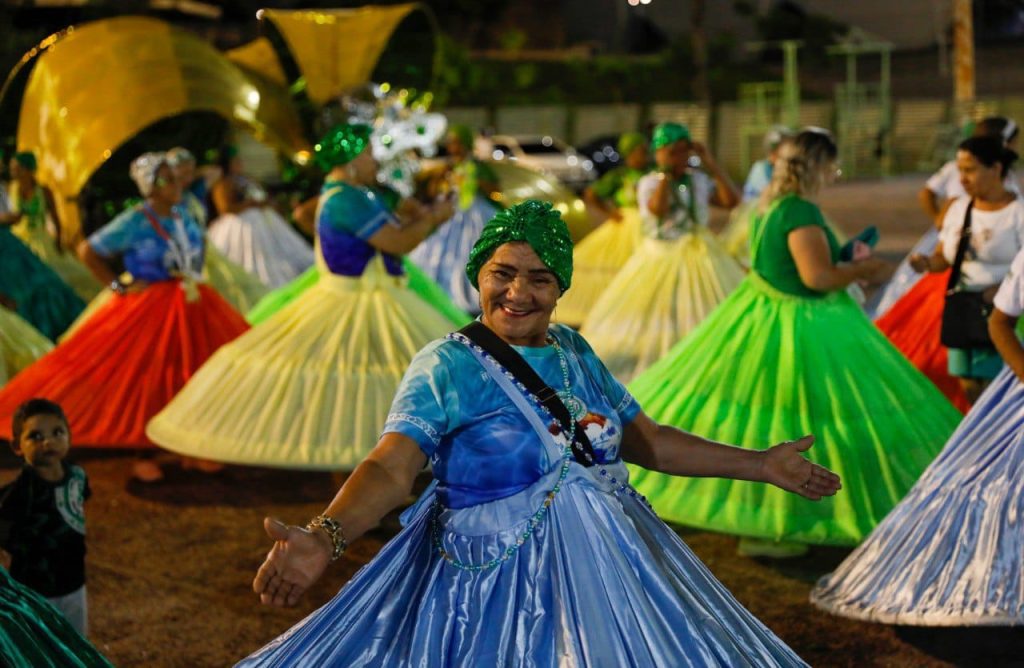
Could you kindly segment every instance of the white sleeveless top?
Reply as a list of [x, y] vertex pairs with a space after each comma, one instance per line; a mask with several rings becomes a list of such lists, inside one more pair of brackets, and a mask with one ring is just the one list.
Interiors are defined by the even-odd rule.
[[[1009, 272], [1011, 264], [1016, 256], [1024, 247], [1024, 200], [1019, 195], [1013, 202], [996, 211], [979, 211], [976, 206], [972, 212], [971, 240], [963, 262], [960, 286], [969, 290], [981, 290], [1001, 282]], [[939, 239], [945, 259], [952, 264], [954, 260], [962, 231], [966, 209], [971, 198], [965, 196], [957, 199], [950, 205], [944, 217]]]

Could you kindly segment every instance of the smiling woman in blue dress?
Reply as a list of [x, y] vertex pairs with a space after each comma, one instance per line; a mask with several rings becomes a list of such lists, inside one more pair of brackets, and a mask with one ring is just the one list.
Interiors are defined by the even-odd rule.
[[405, 515], [405, 528], [325, 606], [239, 665], [246, 666], [313, 665], [574, 665], [657, 665], [804, 666], [798, 656], [739, 604], [629, 486], [624, 460], [677, 475], [722, 476], [770, 483], [814, 500], [836, 493], [839, 477], [800, 456], [812, 443], [810, 436], [757, 452], [716, 443], [651, 421], [577, 333], [549, 321], [556, 302], [572, 281], [572, 246], [565, 223], [549, 205], [531, 200], [500, 213], [486, 225], [470, 256], [466, 272], [481, 294], [482, 321], [428, 344], [415, 358], [402, 381], [378, 445], [349, 478], [324, 513], [302, 528], [267, 518], [265, 528], [275, 542], [253, 583], [264, 604], [293, 606], [346, 547], [407, 498], [415, 478], [429, 461], [436, 480]]

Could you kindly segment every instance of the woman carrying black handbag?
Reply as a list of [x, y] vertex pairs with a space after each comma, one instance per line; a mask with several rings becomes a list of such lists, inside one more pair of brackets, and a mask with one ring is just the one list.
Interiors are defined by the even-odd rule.
[[951, 268], [941, 335], [943, 344], [949, 347], [949, 374], [958, 377], [969, 400], [973, 402], [989, 382], [1001, 370], [1002, 362], [988, 336], [986, 323], [995, 293], [1016, 255], [1024, 246], [1024, 200], [1004, 187], [1004, 178], [1018, 156], [997, 137], [971, 137], [960, 144], [956, 160], [967, 196], [950, 201], [943, 212], [939, 244], [932, 256], [917, 254], [911, 257], [911, 265], [916, 271], [941, 272]]

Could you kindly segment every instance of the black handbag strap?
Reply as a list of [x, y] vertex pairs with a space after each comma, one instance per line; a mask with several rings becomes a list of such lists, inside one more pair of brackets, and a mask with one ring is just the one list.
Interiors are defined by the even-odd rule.
[[947, 294], [955, 291], [961, 277], [962, 266], [971, 237], [972, 211], [974, 204], [973, 197], [968, 204], [965, 214], [964, 222], [950, 276], [948, 281], [946, 290]]
[[594, 449], [582, 426], [577, 423], [573, 431], [573, 418], [556, 391], [546, 384], [521, 355], [480, 321], [473, 321], [458, 331], [482, 348], [493, 357], [533, 394], [551, 413], [559, 423], [565, 434], [575, 433], [571, 448], [576, 461], [587, 468], [598, 462]]

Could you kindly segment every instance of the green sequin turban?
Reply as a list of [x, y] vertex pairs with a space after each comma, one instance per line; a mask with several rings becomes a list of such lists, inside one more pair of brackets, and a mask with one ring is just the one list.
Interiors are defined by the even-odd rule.
[[671, 122], [666, 122], [658, 125], [654, 130], [651, 145], [654, 150], [667, 146], [682, 140], [690, 140], [690, 134], [688, 128], [682, 124]]
[[342, 124], [330, 129], [315, 147], [315, 158], [318, 165], [325, 171], [329, 171], [333, 168], [347, 164], [357, 157], [369, 146], [372, 133], [372, 128], [368, 125], [360, 123]]
[[474, 145], [474, 133], [472, 129], [463, 124], [453, 124], [448, 127], [447, 135], [454, 136], [467, 151], [471, 151]]
[[628, 132], [621, 135], [618, 141], [617, 148], [619, 154], [624, 159], [638, 147], [644, 145], [647, 141], [643, 134], [636, 132]]
[[22, 167], [30, 171], [36, 171], [37, 167], [37, 160], [35, 154], [29, 151], [16, 152], [13, 157], [14, 161], [18, 163]]
[[555, 274], [562, 293], [570, 287], [572, 274], [573, 246], [568, 229], [559, 212], [549, 203], [536, 200], [528, 200], [497, 213], [485, 226], [471, 251], [466, 269], [471, 284], [478, 289], [478, 277], [480, 270], [498, 247], [509, 242], [527, 242], [544, 264]]

